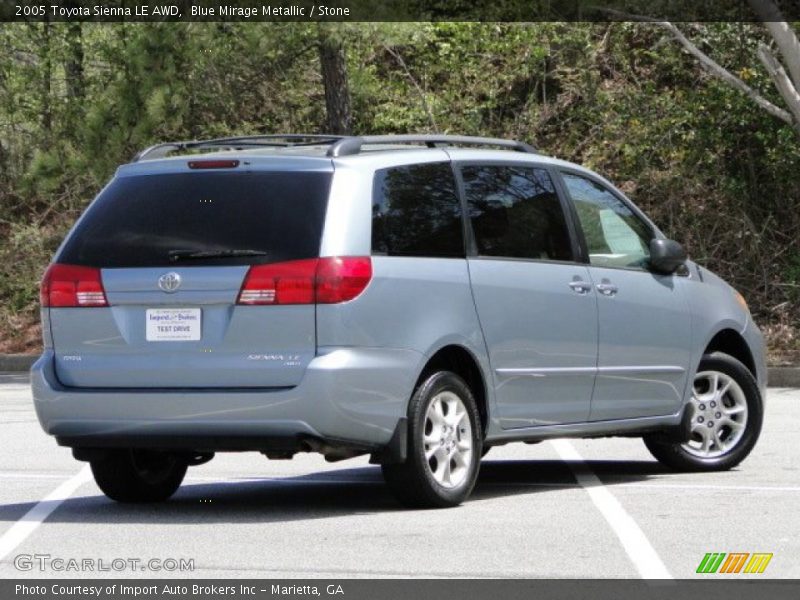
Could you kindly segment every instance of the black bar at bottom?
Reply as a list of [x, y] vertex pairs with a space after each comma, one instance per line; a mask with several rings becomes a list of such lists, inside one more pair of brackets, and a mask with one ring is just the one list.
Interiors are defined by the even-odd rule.
[[629, 599], [668, 600], [749, 600], [755, 598], [767, 600], [797, 600], [800, 596], [800, 580], [775, 580], [752, 578], [725, 579], [710, 574], [706, 580], [588, 580], [480, 579], [476, 580], [454, 579], [426, 580], [404, 579], [314, 579], [298, 580], [276, 579], [97, 579], [14, 579], [0, 580], [0, 599], [34, 598], [48, 600], [96, 599], [101, 600], [200, 600], [221, 598], [227, 600], [292, 599], [301, 600], [321, 598], [352, 600], [424, 600], [428, 599], [445, 600], [499, 599], [506, 600], [625, 600]]

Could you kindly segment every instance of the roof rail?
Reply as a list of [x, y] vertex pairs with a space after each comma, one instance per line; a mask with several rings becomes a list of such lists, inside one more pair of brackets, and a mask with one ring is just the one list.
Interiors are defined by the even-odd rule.
[[327, 134], [270, 134], [266, 135], [241, 136], [198, 140], [179, 141], [159, 143], [143, 150], [134, 157], [133, 162], [149, 159], [163, 158], [171, 152], [207, 148], [221, 148], [240, 149], [248, 147], [288, 147], [310, 145], [329, 145], [327, 152], [328, 157], [337, 157], [360, 154], [364, 145], [387, 144], [421, 144], [431, 148], [456, 145], [479, 146], [493, 146], [510, 149], [521, 152], [536, 153], [536, 149], [527, 143], [499, 138], [430, 134], [346, 136]]
[[273, 146], [278, 147], [284, 147], [310, 145], [332, 144], [346, 138], [338, 135], [316, 134], [271, 134], [267, 135], [259, 135], [217, 138], [205, 140], [195, 140], [168, 142], [156, 144], [141, 151], [134, 157], [133, 162], [149, 159], [163, 158], [172, 151], [180, 151], [204, 148], [223, 148], [240, 149], [246, 147]]
[[330, 157], [338, 157], [359, 154], [363, 146], [369, 144], [423, 144], [430, 148], [455, 145], [486, 146], [494, 146], [512, 149], [519, 152], [536, 153], [536, 149], [527, 143], [499, 138], [493, 138], [466, 136], [431, 134], [417, 135], [387, 135], [352, 137], [344, 137], [333, 142], [326, 153]]

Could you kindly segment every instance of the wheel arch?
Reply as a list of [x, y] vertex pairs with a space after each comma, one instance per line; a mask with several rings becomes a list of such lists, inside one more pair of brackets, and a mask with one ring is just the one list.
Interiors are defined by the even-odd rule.
[[423, 366], [415, 383], [415, 390], [431, 373], [441, 370], [451, 371], [460, 376], [467, 384], [474, 394], [481, 420], [482, 431], [485, 438], [489, 422], [489, 406], [487, 380], [478, 360], [470, 350], [462, 345], [451, 343], [436, 350], [428, 359]]
[[740, 333], [728, 327], [717, 332], [711, 339], [706, 346], [703, 354], [710, 354], [714, 352], [722, 352], [740, 361], [757, 380], [758, 377], [754, 357], [745, 339]]

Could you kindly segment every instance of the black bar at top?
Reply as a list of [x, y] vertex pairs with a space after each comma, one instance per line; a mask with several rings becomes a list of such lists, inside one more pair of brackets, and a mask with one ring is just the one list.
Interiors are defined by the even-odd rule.
[[[328, 1], [286, 0], [172, 0], [157, 1], [103, 0], [88, 1], [81, 0], [0, 0], [0, 22], [27, 21], [80, 22], [136, 22], [161, 21], [184, 22], [198, 21], [221, 22], [249, 21], [256, 22], [454, 21], [534, 22], [539, 21], [628, 21], [643, 17], [655, 20], [755, 22], [759, 19], [749, 0], [402, 0], [332, 0]], [[800, 21], [800, 0], [772, 0], [779, 10], [773, 20]]]

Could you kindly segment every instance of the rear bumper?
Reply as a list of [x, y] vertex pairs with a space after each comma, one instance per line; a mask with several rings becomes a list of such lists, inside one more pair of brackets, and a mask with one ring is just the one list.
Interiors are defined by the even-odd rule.
[[423, 355], [412, 351], [380, 348], [320, 348], [320, 355], [312, 360], [300, 384], [290, 389], [186, 389], [179, 390], [70, 388], [61, 385], [55, 374], [52, 350], [47, 350], [31, 368], [31, 382], [35, 408], [41, 426], [63, 445], [75, 447], [164, 447], [197, 450], [279, 450], [302, 449], [309, 440], [312, 447], [321, 441], [336, 446], [372, 451], [386, 446], [392, 438], [398, 425], [406, 415], [407, 405]]

